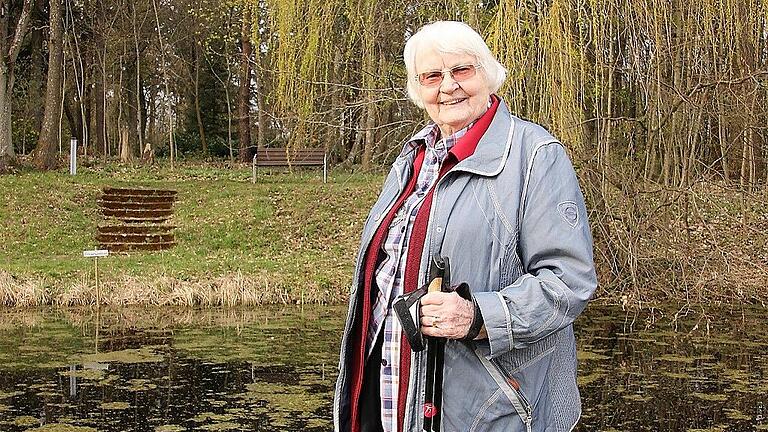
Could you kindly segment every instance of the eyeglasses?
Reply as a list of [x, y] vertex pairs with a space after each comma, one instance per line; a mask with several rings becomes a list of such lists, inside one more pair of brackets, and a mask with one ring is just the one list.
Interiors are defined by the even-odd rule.
[[450, 68], [439, 70], [433, 70], [421, 73], [415, 76], [416, 79], [421, 86], [428, 87], [434, 87], [441, 84], [446, 73], [449, 73], [452, 79], [457, 82], [461, 82], [469, 79], [475, 76], [477, 69], [483, 66], [480, 64], [462, 64]]

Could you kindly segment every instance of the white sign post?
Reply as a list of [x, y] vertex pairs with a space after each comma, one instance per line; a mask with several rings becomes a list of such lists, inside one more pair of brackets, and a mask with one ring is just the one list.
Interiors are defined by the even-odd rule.
[[73, 135], [70, 142], [70, 175], [76, 175], [77, 161], [77, 139]]
[[96, 302], [97, 310], [100, 306], [100, 292], [99, 288], [98, 265], [98, 258], [105, 257], [109, 255], [109, 250], [99, 250], [95, 249], [93, 250], [87, 250], [83, 251], [83, 256], [87, 258], [93, 258], [94, 260], [95, 275], [96, 291]]

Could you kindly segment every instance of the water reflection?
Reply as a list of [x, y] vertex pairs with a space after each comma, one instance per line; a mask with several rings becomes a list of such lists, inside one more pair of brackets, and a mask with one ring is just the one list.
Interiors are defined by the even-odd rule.
[[[193, 430], [304, 431], [331, 431], [331, 395], [336, 374], [337, 346], [345, 309], [340, 307], [313, 308], [207, 311], [158, 309], [101, 311], [100, 316], [87, 310], [37, 313], [6, 312], [0, 315], [0, 330], [5, 336], [0, 342], [0, 431], [189, 431]], [[740, 310], [734, 319], [727, 310], [710, 319], [699, 313], [673, 320], [653, 314], [629, 315], [617, 309], [590, 307], [577, 327], [580, 343], [578, 352], [584, 412], [578, 431], [735, 431], [768, 430], [765, 414], [768, 388], [763, 376], [768, 369], [767, 336], [763, 331], [763, 310]]]
[[89, 430], [114, 431], [253, 430], [328, 430], [330, 426], [329, 398], [332, 393], [335, 367], [329, 368], [325, 364], [337, 356], [336, 342], [343, 312], [339, 307], [314, 311], [266, 309], [258, 312], [228, 311], [224, 313], [200, 312], [196, 315], [183, 311], [166, 311], [166, 316], [155, 316], [156, 311], [118, 311], [103, 314], [96, 347], [95, 327], [87, 312], [49, 313], [33, 318], [19, 314], [3, 314], [0, 327], [7, 336], [0, 343], [0, 431], [38, 430], [81, 431]]
[[763, 330], [765, 318], [763, 309], [723, 310], [714, 315], [691, 314], [687, 317], [678, 317], [671, 325], [669, 317], [621, 315], [618, 311], [604, 308], [590, 308], [588, 318], [579, 325], [580, 386], [582, 390], [584, 411], [580, 431], [743, 431], [768, 430], [764, 416], [768, 390], [763, 379], [768, 361], [766, 350], [768, 336]]

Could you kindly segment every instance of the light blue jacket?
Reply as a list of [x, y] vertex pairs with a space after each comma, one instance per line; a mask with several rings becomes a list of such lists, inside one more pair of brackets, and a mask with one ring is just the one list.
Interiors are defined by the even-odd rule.
[[[584, 201], [573, 167], [561, 143], [540, 126], [512, 116], [503, 101], [474, 153], [451, 169], [436, 186], [421, 263], [420, 284], [427, 283], [428, 257], [437, 254], [450, 258], [452, 283], [467, 282], [480, 305], [489, 339], [471, 342], [450, 341], [446, 342], [442, 418], [443, 432], [489, 431], [571, 431], [582, 413], [576, 378], [576, 347], [572, 325], [596, 288], [591, 236]], [[372, 237], [410, 179], [415, 150], [401, 155], [395, 162], [365, 224], [350, 294], [349, 313], [341, 344], [340, 369], [334, 400], [334, 430], [349, 431], [349, 364], [350, 336], [357, 313], [358, 290], [362, 288], [362, 260]], [[421, 431], [426, 355], [413, 352], [404, 431]]]

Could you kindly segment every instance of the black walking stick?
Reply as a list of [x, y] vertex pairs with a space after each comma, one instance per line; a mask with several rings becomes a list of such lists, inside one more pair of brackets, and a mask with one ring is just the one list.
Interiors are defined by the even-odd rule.
[[394, 302], [393, 307], [412, 350], [418, 352], [427, 349], [427, 363], [425, 396], [423, 408], [424, 422], [423, 430], [429, 432], [440, 432], [445, 338], [426, 337], [426, 341], [420, 330], [420, 299], [428, 292], [437, 291], [450, 292], [450, 268], [448, 258], [433, 256], [430, 261], [429, 272], [429, 284], [421, 287], [414, 291], [397, 297]]
[[[423, 408], [424, 416], [423, 430], [430, 432], [439, 432], [441, 421], [442, 394], [445, 338], [427, 337], [427, 360], [425, 396]], [[429, 274], [430, 281], [428, 292], [439, 291], [446, 292], [450, 291], [450, 267], [448, 258], [441, 258], [436, 256], [431, 259]]]

